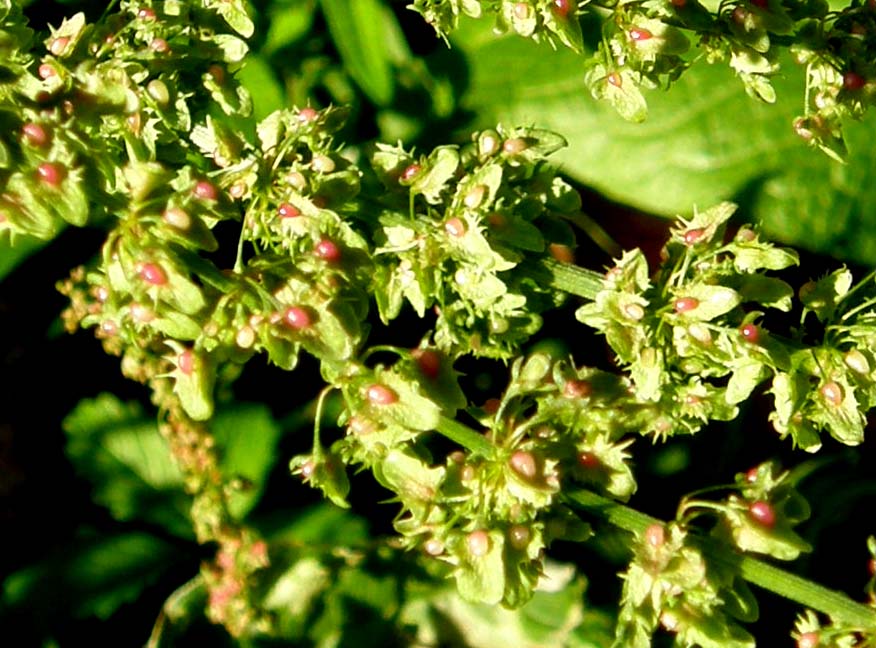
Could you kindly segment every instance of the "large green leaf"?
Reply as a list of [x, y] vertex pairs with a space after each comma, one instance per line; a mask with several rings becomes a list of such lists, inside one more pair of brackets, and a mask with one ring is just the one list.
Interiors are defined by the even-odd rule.
[[13, 244], [7, 236], [0, 237], [0, 280], [12, 272], [16, 267], [30, 256], [44, 247], [48, 242], [26, 235], [17, 235]]
[[113, 395], [104, 393], [93, 399], [82, 400], [66, 418], [63, 424], [67, 437], [67, 453], [78, 473], [89, 480], [93, 486], [92, 495], [95, 501], [107, 507], [116, 520], [124, 521], [139, 519], [162, 525], [173, 533], [186, 538], [193, 536], [188, 516], [189, 498], [182, 492], [182, 476], [170, 457], [166, 442], [159, 434], [154, 418], [147, 417], [136, 403], [122, 403]]
[[726, 65], [698, 62], [667, 92], [645, 92], [650, 112], [643, 124], [624, 122], [607, 103], [594, 101], [584, 83], [584, 59], [567, 50], [554, 52], [519, 38], [483, 38], [478, 23], [467, 23], [454, 40], [454, 47], [466, 57], [471, 77], [461, 105], [475, 114], [478, 127], [498, 122], [530, 124], [559, 131], [568, 139], [570, 146], [553, 157], [569, 175], [620, 202], [661, 215], [689, 214], [695, 204], [702, 208], [728, 198], [742, 202], [743, 215], [762, 222], [768, 235], [786, 243], [860, 262], [876, 261], [876, 194], [869, 189], [876, 178], [876, 150], [868, 142], [876, 124], [873, 114], [864, 123], [848, 125], [847, 136], [850, 153], [847, 165], [840, 165], [806, 144], [793, 132], [792, 119], [803, 111], [804, 69], [787, 59], [782, 59], [782, 74], [773, 80], [779, 100], [773, 106], [750, 99]]
[[19, 570], [7, 578], [3, 584], [2, 605], [12, 609], [25, 609], [33, 618], [44, 617], [48, 623], [57, 616], [60, 609], [79, 617], [94, 615], [106, 619], [123, 603], [134, 600], [144, 588], [173, 566], [179, 555], [179, 551], [165, 542], [145, 533], [133, 532], [109, 537], [84, 537], [67, 546], [35, 565]]
[[274, 420], [269, 409], [265, 405], [238, 403], [234, 409], [221, 411], [210, 425], [221, 453], [221, 468], [227, 478], [242, 477], [245, 481], [245, 488], [233, 491], [230, 496], [229, 507], [234, 517], [243, 518], [256, 503], [261, 495], [267, 476], [277, 459], [276, 446], [281, 434], [280, 426]]

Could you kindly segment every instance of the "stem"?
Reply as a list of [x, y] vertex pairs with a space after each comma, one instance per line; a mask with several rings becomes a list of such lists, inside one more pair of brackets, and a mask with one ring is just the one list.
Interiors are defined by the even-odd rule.
[[603, 275], [599, 273], [566, 263], [561, 263], [551, 259], [542, 259], [537, 261], [523, 264], [517, 267], [521, 273], [537, 281], [542, 285], [547, 286], [593, 301], [603, 286]]
[[[834, 621], [860, 627], [876, 627], [876, 610], [851, 600], [848, 596], [751, 557], [728, 551], [726, 547], [706, 538], [700, 538], [699, 543], [705, 555], [711, 560], [731, 566], [748, 582], [798, 603], [806, 607], [826, 614]], [[566, 498], [583, 509], [627, 531], [640, 534], [650, 525], [664, 522], [589, 491], [580, 490], [565, 494]]]
[[494, 445], [482, 435], [473, 430], [467, 426], [447, 417], [442, 416], [436, 429], [440, 434], [464, 447], [473, 453], [481, 455], [485, 457], [491, 457], [495, 455], [496, 449]]

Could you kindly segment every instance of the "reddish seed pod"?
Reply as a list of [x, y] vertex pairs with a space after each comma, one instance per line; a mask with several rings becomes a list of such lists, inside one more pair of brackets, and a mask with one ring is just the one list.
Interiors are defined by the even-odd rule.
[[486, 195], [487, 188], [484, 185], [480, 184], [473, 187], [466, 195], [463, 200], [464, 205], [469, 209], [477, 209], [482, 203]]
[[866, 79], [858, 73], [851, 71], [846, 71], [843, 76], [843, 85], [844, 89], [853, 92], [862, 89], [866, 84]]
[[288, 202], [283, 202], [278, 208], [278, 215], [282, 218], [293, 218], [297, 217], [301, 215], [301, 211], [296, 207]]
[[193, 373], [194, 367], [194, 353], [190, 350], [186, 350], [178, 355], [177, 360], [177, 366], [182, 373], [189, 376]]
[[54, 77], [57, 73], [54, 67], [51, 64], [45, 63], [39, 66], [38, 70], [38, 74], [41, 78], [45, 80], [49, 78]]
[[49, 136], [44, 126], [31, 122], [23, 125], [21, 132], [23, 139], [30, 145], [36, 147], [43, 147], [49, 142]]
[[829, 381], [820, 388], [821, 395], [833, 406], [838, 407], [842, 405], [844, 398], [844, 391], [841, 385], [833, 381]]
[[529, 452], [518, 450], [513, 453], [509, 460], [510, 467], [520, 476], [528, 480], [534, 479], [538, 472], [536, 462], [534, 456]]
[[197, 182], [193, 190], [193, 193], [195, 197], [201, 200], [214, 201], [218, 199], [218, 191], [215, 185], [205, 179]]
[[330, 263], [335, 263], [340, 261], [342, 257], [342, 252], [336, 243], [328, 239], [323, 239], [317, 243], [314, 249], [314, 255]]
[[764, 9], [768, 8], [768, 0], [750, 0], [752, 4], [762, 9]]
[[797, 648], [816, 648], [819, 646], [820, 640], [819, 634], [815, 632], [808, 632], [801, 635], [800, 636], [797, 641]]
[[431, 349], [413, 349], [412, 354], [422, 374], [431, 380], [437, 379], [439, 375], [441, 367], [441, 355], [437, 352]]
[[513, 525], [508, 532], [509, 541], [512, 547], [519, 551], [525, 549], [529, 544], [531, 537], [531, 533], [528, 527], [521, 525]]
[[675, 8], [680, 9], [685, 7], [686, 5], [687, 0], [670, 0], [671, 3]]
[[291, 306], [283, 313], [282, 320], [288, 327], [294, 330], [303, 330], [309, 328], [312, 324], [312, 319], [308, 310], [299, 306]]
[[650, 547], [659, 548], [665, 543], [665, 527], [661, 524], [652, 524], [647, 527], [644, 534], [645, 540]]
[[482, 404], [482, 409], [488, 414], [495, 414], [498, 410], [501, 404], [500, 400], [496, 398], [490, 398]]
[[566, 18], [571, 10], [571, 0], [553, 0], [552, 6], [552, 10], [555, 15], [560, 18]]
[[511, 138], [504, 141], [502, 147], [504, 152], [509, 155], [516, 155], [524, 151], [528, 148], [528, 145], [524, 139], [520, 138]]
[[167, 284], [168, 280], [166, 273], [160, 266], [154, 263], [148, 262], [140, 265], [139, 274], [140, 278], [145, 282], [153, 286], [163, 286]]
[[531, 8], [529, 4], [525, 2], [517, 2], [513, 8], [514, 16], [519, 20], [525, 20], [529, 18], [531, 14]]
[[302, 465], [301, 469], [301, 473], [302, 477], [306, 480], [312, 477], [316, 470], [316, 464], [312, 461], [308, 461]]
[[700, 304], [699, 299], [689, 297], [678, 298], [674, 303], [674, 310], [678, 313], [685, 313], [696, 309]]
[[611, 72], [606, 78], [607, 83], [617, 88], [621, 88], [623, 83], [621, 75], [617, 72]]
[[170, 48], [168, 43], [165, 39], [161, 38], [154, 38], [150, 43], [150, 49], [157, 53], [163, 54], [169, 52]]
[[145, 7], [139, 10], [137, 14], [138, 18], [142, 20], [155, 20], [157, 16], [153, 8]]
[[445, 222], [444, 227], [446, 232], [451, 236], [456, 238], [461, 237], [466, 233], [466, 225], [461, 219], [454, 217]]
[[377, 405], [390, 405], [396, 403], [398, 400], [398, 396], [396, 392], [387, 386], [379, 384], [373, 384], [367, 388], [366, 394], [370, 403]]
[[745, 478], [746, 482], [752, 484], [757, 482], [759, 472], [756, 466], [749, 469], [746, 473]]
[[772, 505], [765, 501], [755, 501], [749, 505], [748, 510], [750, 517], [764, 527], [770, 529], [776, 524], [776, 514]]
[[502, 213], [493, 212], [487, 216], [487, 222], [489, 226], [497, 229], [501, 229], [507, 225], [507, 219]]
[[406, 182], [411, 181], [414, 177], [418, 175], [422, 169], [420, 165], [416, 164], [412, 164], [405, 168], [400, 177], [401, 180]]
[[221, 65], [217, 64], [213, 64], [208, 67], [207, 72], [214, 80], [220, 86], [224, 84], [226, 76], [225, 69]]
[[693, 229], [687, 230], [684, 234], [683, 238], [686, 245], [691, 246], [696, 244], [704, 238], [706, 233], [704, 229], [700, 228], [695, 228]]
[[579, 465], [586, 470], [593, 470], [600, 467], [601, 463], [598, 457], [594, 453], [585, 451], [578, 454], [577, 460]]
[[135, 135], [139, 135], [141, 127], [141, 118], [139, 112], [135, 112], [130, 114], [126, 116], [125, 121], [128, 127]]
[[150, 322], [155, 319], [155, 314], [149, 309], [141, 304], [135, 302], [130, 305], [130, 313], [132, 318], [137, 322], [141, 324], [145, 324]]
[[637, 42], [645, 41], [650, 39], [654, 36], [649, 30], [642, 28], [636, 27], [632, 27], [629, 31], [629, 36], [632, 41]]
[[299, 121], [304, 122], [309, 122], [313, 121], [317, 119], [319, 115], [318, 111], [311, 107], [306, 107], [299, 110], [297, 117]]
[[592, 386], [590, 382], [585, 380], [570, 379], [565, 382], [563, 386], [563, 396], [570, 399], [585, 398], [589, 396], [592, 392]]
[[549, 252], [553, 259], [561, 263], [574, 263], [575, 259], [574, 253], [571, 247], [565, 244], [551, 243], [549, 246]]
[[740, 326], [740, 334], [745, 341], [756, 345], [760, 339], [760, 330], [757, 325], [751, 323]]
[[70, 41], [69, 37], [58, 37], [53, 40], [50, 44], [48, 50], [55, 56], [60, 56], [64, 51], [67, 47]]
[[488, 533], [483, 530], [477, 530], [472, 532], [467, 536], [466, 541], [469, 553], [474, 557], [478, 558], [484, 556], [489, 552], [490, 546], [490, 539]]
[[60, 163], [43, 162], [37, 168], [37, 176], [43, 183], [52, 187], [58, 187], [64, 180], [66, 174], [66, 170]]

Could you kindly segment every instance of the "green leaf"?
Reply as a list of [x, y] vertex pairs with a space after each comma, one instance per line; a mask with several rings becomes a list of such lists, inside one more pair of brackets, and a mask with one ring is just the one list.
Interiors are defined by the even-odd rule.
[[160, 436], [154, 418], [146, 416], [136, 403], [124, 403], [111, 394], [102, 394], [94, 399], [82, 400], [64, 420], [63, 425], [67, 438], [66, 453], [78, 472], [93, 484], [92, 496], [96, 502], [107, 507], [116, 520], [125, 521], [138, 519], [161, 525], [173, 533], [187, 538], [193, 536], [188, 515], [189, 501], [182, 489], [182, 476], [170, 457], [166, 441]]
[[78, 617], [95, 616], [102, 619], [108, 618], [124, 603], [134, 601], [145, 588], [174, 566], [180, 555], [178, 549], [165, 542], [145, 533], [134, 532], [108, 537], [85, 537], [65, 546], [38, 564], [19, 570], [8, 577], [3, 584], [2, 606], [45, 617], [46, 626], [56, 623], [59, 609]]
[[379, 0], [357, 0], [353, 3], [346, 0], [320, 0], [329, 31], [347, 70], [356, 82], [373, 102], [384, 107], [392, 101], [394, 90], [391, 55], [388, 45], [390, 40], [387, 36], [387, 23], [396, 19]]
[[12, 239], [6, 236], [0, 237], [0, 281], [9, 274], [14, 271], [17, 266], [29, 257], [45, 247], [48, 241], [31, 236], [18, 234]]
[[211, 423], [211, 429], [221, 453], [221, 470], [228, 479], [241, 477], [246, 481], [243, 488], [232, 491], [229, 497], [229, 509], [234, 517], [242, 520], [258, 501], [264, 489], [267, 478], [277, 459], [277, 444], [283, 432], [265, 405], [237, 402], [233, 408], [220, 411]]
[[286, 95], [272, 67], [264, 58], [257, 54], [251, 53], [246, 57], [245, 66], [235, 74], [236, 78], [249, 92], [252, 98], [253, 110], [253, 116], [257, 121], [261, 121], [273, 113], [286, 107]]
[[315, 0], [286, 0], [272, 3], [268, 11], [270, 19], [262, 51], [268, 55], [294, 44], [310, 32], [315, 12]]

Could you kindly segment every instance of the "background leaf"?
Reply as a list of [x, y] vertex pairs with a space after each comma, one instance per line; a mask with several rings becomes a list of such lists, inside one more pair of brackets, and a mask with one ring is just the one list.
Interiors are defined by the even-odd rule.
[[779, 98], [773, 106], [749, 99], [727, 65], [698, 62], [668, 92], [646, 91], [649, 113], [643, 124], [625, 122], [608, 103], [593, 101], [584, 81], [585, 59], [567, 50], [543, 52], [537, 45], [518, 38], [487, 39], [479, 33], [485, 26], [468, 20], [453, 40], [454, 50], [463, 53], [470, 71], [469, 86], [461, 102], [481, 128], [501, 123], [527, 123], [562, 132], [570, 146], [553, 157], [571, 177], [626, 205], [661, 215], [689, 214], [693, 205], [703, 208], [725, 199], [738, 200], [749, 218], [762, 222], [768, 235], [781, 242], [863, 263], [876, 261], [876, 195], [870, 189], [876, 179], [876, 151], [868, 142], [876, 124], [874, 115], [847, 127], [848, 163], [842, 166], [809, 146], [793, 132], [792, 121], [803, 109], [804, 69], [783, 57], [781, 75], [772, 79]]

